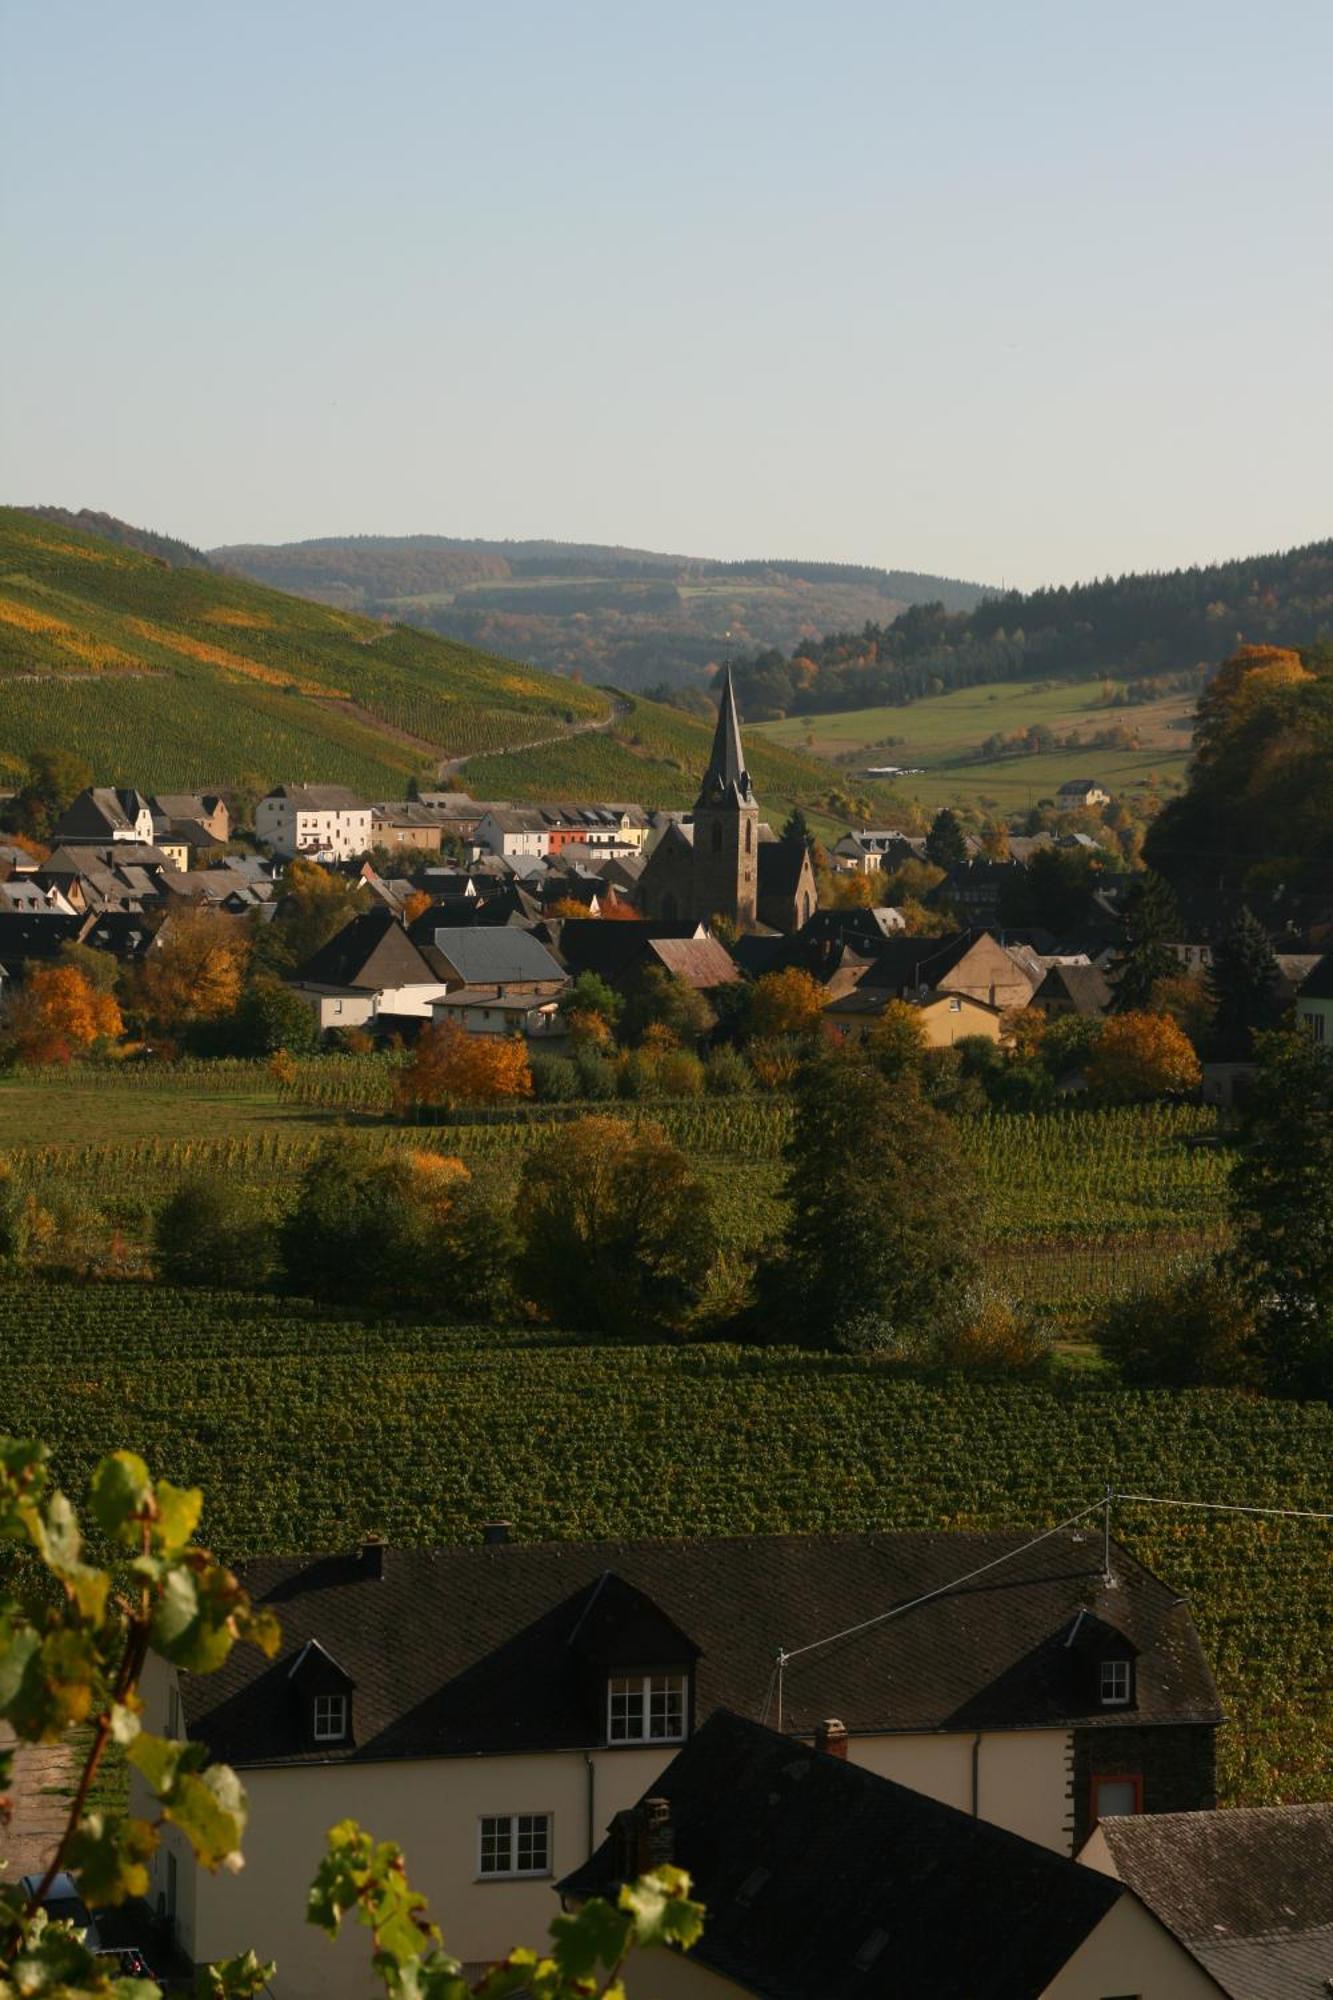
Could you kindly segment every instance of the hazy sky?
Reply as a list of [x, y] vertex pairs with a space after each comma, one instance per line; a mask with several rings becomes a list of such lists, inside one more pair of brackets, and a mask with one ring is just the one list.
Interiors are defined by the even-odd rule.
[[1328, 0], [937, 0], [648, 6], [490, 0], [0, 0], [0, 177], [3, 187], [3, 498], [92, 506], [207, 544], [359, 531], [614, 540], [692, 553], [852, 559], [1022, 584], [1266, 550], [1333, 532], [1333, 4]]

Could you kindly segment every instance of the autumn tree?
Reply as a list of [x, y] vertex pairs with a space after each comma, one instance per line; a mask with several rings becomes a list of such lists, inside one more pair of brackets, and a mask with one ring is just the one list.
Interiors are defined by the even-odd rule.
[[469, 1034], [459, 1022], [449, 1021], [424, 1028], [397, 1083], [397, 1103], [401, 1111], [458, 1104], [493, 1104], [524, 1099], [532, 1096], [532, 1080], [526, 1044], [521, 1037]]
[[19, 832], [44, 841], [50, 833], [54, 823], [78, 795], [93, 784], [94, 775], [91, 766], [82, 759], [64, 749], [40, 749], [30, 754], [26, 780], [13, 802], [11, 814]]
[[1196, 1052], [1185, 1033], [1169, 1015], [1136, 1011], [1111, 1016], [1103, 1023], [1088, 1065], [1088, 1085], [1095, 1095], [1107, 1103], [1128, 1103], [1193, 1090], [1201, 1083], [1202, 1073]]
[[135, 981], [135, 1010], [155, 1033], [179, 1038], [202, 1024], [211, 1024], [232, 1013], [241, 996], [250, 950], [250, 939], [241, 921], [223, 913], [194, 909], [168, 919], [139, 965]]
[[797, 1088], [793, 1129], [786, 1150], [785, 1194], [790, 1211], [779, 1254], [761, 1272], [761, 1329], [771, 1336], [811, 1346], [892, 1348], [922, 1338], [975, 1273], [975, 1243], [979, 1205], [974, 1178], [951, 1121], [926, 1103], [910, 1070], [889, 1079], [861, 1049], [827, 1054], [805, 1066]]
[[624, 1007], [622, 996], [596, 973], [585, 971], [579, 975], [560, 997], [558, 1008], [575, 1042], [602, 1047], [610, 1042]]
[[920, 1010], [897, 998], [887, 1001], [879, 1014], [869, 1023], [864, 1032], [860, 1053], [870, 1058], [882, 1075], [891, 1078], [918, 1068], [927, 1048], [926, 1031]]
[[69, 1062], [101, 1042], [117, 1040], [124, 1032], [124, 1021], [113, 995], [96, 990], [77, 966], [57, 964], [30, 970], [17, 999], [8, 1008], [2, 1045], [14, 1061], [35, 1066]]
[[824, 989], [813, 976], [800, 967], [793, 966], [761, 976], [755, 983], [749, 1014], [749, 1030], [755, 1036], [762, 1039], [789, 1036], [809, 1036], [819, 1031], [827, 998]]
[[623, 1037], [632, 1044], [641, 1042], [652, 1027], [664, 1028], [679, 1044], [694, 1045], [710, 1032], [715, 1025], [716, 1017], [705, 995], [683, 978], [658, 966], [648, 966], [630, 982], [621, 1024]]
[[659, 1336], [682, 1331], [704, 1295], [716, 1256], [717, 1242], [710, 1193], [685, 1156], [657, 1126], [592, 1115], [565, 1126], [525, 1157], [516, 1209], [525, 1238], [518, 1276], [523, 1289], [556, 1325], [615, 1334]]
[[279, 976], [298, 968], [368, 906], [363, 882], [296, 857], [287, 868], [272, 920], [257, 926], [255, 937], [255, 964]]

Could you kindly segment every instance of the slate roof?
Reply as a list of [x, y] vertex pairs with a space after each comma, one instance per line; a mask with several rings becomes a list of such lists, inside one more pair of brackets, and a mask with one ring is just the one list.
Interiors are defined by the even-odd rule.
[[[708, 1918], [690, 1958], [751, 1993], [781, 2000], [1035, 2000], [1125, 1893], [1117, 1882], [1021, 1837], [733, 1714], [717, 1713], [651, 1785], [649, 1796], [669, 1801], [673, 1859], [689, 1871]], [[609, 1892], [620, 1880], [623, 1851], [614, 1836], [557, 1888], [563, 1897]]]
[[1118, 1875], [1235, 2000], [1326, 2000], [1333, 1974], [1333, 1803], [1190, 1813], [1138, 1815], [1106, 1819], [1099, 1828]]
[[758, 895], [762, 898], [782, 896], [794, 896], [800, 885], [806, 854], [805, 843], [800, 840], [775, 839], [760, 842], [757, 849], [758, 863]]
[[1322, 958], [1301, 985], [1299, 995], [1302, 1000], [1333, 1000], [1333, 953], [1329, 953]]
[[701, 925], [687, 921], [631, 920], [573, 922], [565, 926], [560, 938], [560, 953], [572, 977], [590, 970], [609, 980], [620, 978], [642, 955], [649, 940], [694, 938], [703, 929]]
[[429, 944], [422, 940], [428, 966], [441, 977], [459, 981], [468, 986], [566, 982], [565, 969], [539, 941], [528, 932], [516, 927], [470, 925], [462, 928], [436, 925], [430, 932]]
[[645, 949], [670, 975], [684, 980], [697, 990], [704, 991], [739, 982], [742, 976], [727, 949], [713, 936], [684, 939], [660, 938], [650, 940]]
[[443, 982], [402, 927], [391, 909], [378, 908], [356, 916], [293, 975], [293, 984], [376, 991], [410, 985], [439, 985]]
[[1049, 967], [1033, 995], [1032, 1004], [1040, 1008], [1047, 1004], [1065, 1002], [1070, 1003], [1077, 1014], [1091, 1016], [1103, 1014], [1111, 1003], [1111, 990], [1103, 972], [1094, 965], [1057, 965]]
[[934, 986], [953, 969], [970, 948], [973, 941], [972, 934], [965, 932], [945, 936], [927, 937], [902, 935], [887, 939], [876, 949], [864, 983], [869, 988], [897, 992], [922, 986]]
[[[306, 1761], [282, 1696], [287, 1669], [305, 1641], [315, 1637], [355, 1680], [355, 1747], [319, 1754], [368, 1759], [586, 1747], [603, 1739], [601, 1691], [591, 1695], [569, 1640], [607, 1573], [645, 1597], [699, 1649], [696, 1715], [723, 1705], [755, 1716], [764, 1710], [777, 1648], [802, 1646], [942, 1587], [999, 1556], [1011, 1558], [993, 1572], [869, 1631], [793, 1660], [785, 1675], [784, 1718], [789, 1729], [809, 1732], [824, 1716], [839, 1715], [852, 1732], [1069, 1726], [1074, 1719], [1100, 1729], [1220, 1719], [1212, 1681], [1185, 1603], [1123, 1551], [1113, 1547], [1113, 1584], [1102, 1582], [1100, 1536], [1066, 1530], [1019, 1554], [1028, 1532], [863, 1534], [385, 1550], [382, 1577], [372, 1577], [358, 1554], [259, 1558], [242, 1567], [246, 1586], [280, 1616], [284, 1645], [275, 1663], [238, 1647], [218, 1673], [183, 1683], [190, 1730], [230, 1763]], [[1086, 1683], [1065, 1641], [1082, 1609], [1095, 1610], [1137, 1646], [1136, 1704], [1130, 1709], [1086, 1711]]]
[[265, 797], [286, 800], [298, 811], [332, 812], [337, 811], [369, 811], [368, 803], [348, 787], [334, 785], [283, 785], [273, 788]]
[[725, 666], [722, 672], [718, 713], [709, 763], [703, 779], [695, 810], [726, 805], [734, 807], [754, 805], [754, 794], [749, 773], [746, 769], [730, 668]]

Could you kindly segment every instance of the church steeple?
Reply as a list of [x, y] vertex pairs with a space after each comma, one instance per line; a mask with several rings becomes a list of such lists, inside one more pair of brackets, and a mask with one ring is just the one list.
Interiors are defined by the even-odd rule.
[[695, 811], [729, 805], [746, 806], [754, 805], [754, 794], [745, 764], [730, 667], [723, 670], [719, 708], [709, 765], [705, 774]]

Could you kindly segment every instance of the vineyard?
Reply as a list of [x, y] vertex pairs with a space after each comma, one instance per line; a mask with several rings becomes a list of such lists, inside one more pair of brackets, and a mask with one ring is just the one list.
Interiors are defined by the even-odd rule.
[[[77, 1491], [100, 1452], [121, 1444], [141, 1451], [161, 1474], [202, 1484], [209, 1499], [204, 1526], [223, 1553], [346, 1546], [368, 1529], [416, 1545], [473, 1539], [486, 1519], [509, 1518], [518, 1538], [1048, 1525], [1098, 1496], [1107, 1480], [1121, 1491], [1325, 1509], [1333, 1505], [1333, 1410], [1217, 1392], [1130, 1392], [1099, 1387], [910, 1382], [871, 1361], [775, 1349], [588, 1347], [571, 1335], [494, 1334], [329, 1320], [271, 1301], [127, 1285], [94, 1287], [0, 1287], [0, 1408], [55, 1447], [61, 1480]], [[1189, 1596], [1233, 1723], [1221, 1736], [1222, 1795], [1230, 1804], [1327, 1795], [1327, 1740], [1333, 1724], [1333, 1575], [1327, 1525], [1199, 1515], [1120, 1503], [1114, 1527], [1134, 1553]]]

